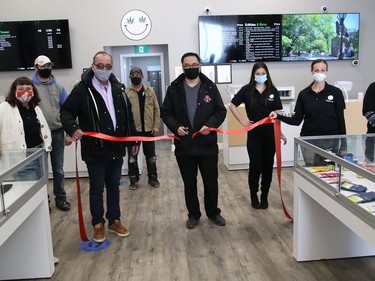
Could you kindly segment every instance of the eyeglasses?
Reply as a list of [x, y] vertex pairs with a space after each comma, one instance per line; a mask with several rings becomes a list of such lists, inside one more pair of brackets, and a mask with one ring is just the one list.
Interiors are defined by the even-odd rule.
[[200, 64], [201, 63], [195, 63], [191, 64], [184, 64], [182, 65], [184, 69], [197, 68], [199, 68]]
[[108, 64], [105, 65], [101, 63], [97, 64], [93, 63], [97, 69], [102, 70], [105, 68], [105, 69], [110, 70], [112, 69], [112, 65]]

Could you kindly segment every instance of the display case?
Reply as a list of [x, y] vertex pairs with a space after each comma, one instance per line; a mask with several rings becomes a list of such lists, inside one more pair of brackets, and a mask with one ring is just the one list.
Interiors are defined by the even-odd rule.
[[53, 251], [49, 212], [47, 189], [47, 175], [46, 152], [42, 149], [26, 149], [28, 150], [0, 151], [0, 183], [1, 187], [0, 210], [0, 280], [39, 278], [51, 277], [54, 272]]
[[347, 135], [343, 136], [332, 136], [304, 137], [295, 139], [294, 205], [294, 220], [293, 253], [297, 261], [366, 256], [375, 255], [375, 175], [374, 152], [374, 141], [375, 135]]

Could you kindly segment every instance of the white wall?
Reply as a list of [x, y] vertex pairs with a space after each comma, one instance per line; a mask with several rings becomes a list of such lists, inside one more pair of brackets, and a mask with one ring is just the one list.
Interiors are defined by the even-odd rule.
[[[358, 91], [365, 91], [368, 85], [375, 80], [374, 70], [375, 62], [375, 40], [373, 35], [375, 28], [375, 20], [374, 16], [375, 0], [271, 0], [234, 0], [228, 1], [216, 0], [190, 1], [168, 0], [154, 1], [148, 0], [140, 1], [112, 0], [108, 1], [88, 0], [35, 0], [31, 1], [19, 0], [0, 0], [0, 21], [50, 19], [65, 18], [69, 19], [70, 28], [73, 68], [66, 70], [55, 70], [54, 73], [59, 81], [65, 85], [69, 92], [72, 87], [72, 83], [79, 78], [83, 68], [91, 64], [92, 56], [104, 46], [114, 46], [168, 44], [169, 65], [165, 67], [170, 70], [170, 80], [174, 79], [174, 67], [180, 64], [180, 58], [182, 54], [188, 51], [198, 52], [198, 16], [205, 14], [204, 7], [210, 7], [211, 14], [268, 14], [291, 13], [311, 13], [320, 12], [322, 5], [328, 6], [328, 12], [357, 12], [361, 13], [360, 34], [359, 66], [353, 67], [350, 61], [330, 62], [328, 81], [332, 83], [337, 80], [354, 80], [353, 90], [349, 93], [351, 97], [356, 97]], [[267, 63], [276, 86], [295, 86], [297, 93], [305, 87], [311, 80], [309, 62], [284, 63]], [[123, 15], [133, 9], [139, 9], [148, 14], [152, 22], [152, 29], [148, 37], [139, 41], [132, 41], [123, 35], [120, 25]], [[243, 64], [233, 64], [233, 84], [243, 84], [248, 82], [252, 63]], [[31, 76], [33, 72], [0, 72], [0, 92], [7, 92], [12, 81], [17, 77], [22, 75]], [[225, 103], [230, 100], [225, 93], [225, 85], [218, 85], [224, 96]]]

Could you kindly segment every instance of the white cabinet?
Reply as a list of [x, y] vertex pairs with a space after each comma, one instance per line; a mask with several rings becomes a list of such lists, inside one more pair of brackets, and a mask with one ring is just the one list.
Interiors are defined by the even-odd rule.
[[[43, 162], [44, 152], [43, 148], [29, 152], [33, 150], [5, 151], [1, 151], [0, 180], [1, 187], [8, 186], [6, 191], [2, 188], [1, 196], [0, 237], [0, 280], [46, 278], [50, 278], [54, 272], [53, 250], [46, 182], [45, 174], [43, 174], [44, 168], [39, 169], [39, 178], [36, 180], [24, 180], [20, 177], [17, 178], [13, 177], [14, 173], [24, 168], [26, 164], [30, 164], [34, 160]], [[14, 163], [14, 159], [22, 159], [19, 163]]]

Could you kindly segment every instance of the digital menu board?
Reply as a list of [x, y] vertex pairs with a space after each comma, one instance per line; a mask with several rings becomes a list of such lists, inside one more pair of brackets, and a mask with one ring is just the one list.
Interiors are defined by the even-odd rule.
[[254, 15], [215, 15], [199, 16], [198, 20], [199, 32], [199, 53], [203, 63], [230, 63], [264, 61], [294, 61], [313, 60], [319, 58], [330, 60], [358, 59], [359, 43], [359, 13], [329, 14], [282, 14]]
[[40, 55], [45, 55], [49, 57], [54, 64], [55, 69], [72, 67], [69, 28], [68, 20], [44, 20], [40, 21], [18, 21], [0, 22], [0, 71], [33, 70], [35, 58]]

